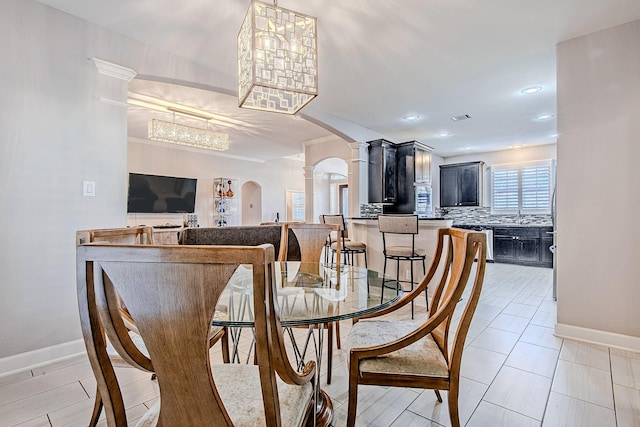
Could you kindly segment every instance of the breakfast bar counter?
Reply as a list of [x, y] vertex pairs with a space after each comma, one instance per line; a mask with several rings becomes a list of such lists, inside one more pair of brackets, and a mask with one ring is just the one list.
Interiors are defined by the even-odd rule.
[[[378, 223], [377, 218], [371, 218], [357, 217], [348, 219], [348, 229], [349, 237], [353, 240], [365, 243], [367, 246], [368, 268], [377, 271], [382, 274], [384, 262], [382, 236], [378, 228]], [[438, 218], [419, 219], [419, 233], [416, 237], [416, 246], [424, 248], [427, 252], [426, 265], [428, 266], [433, 258], [437, 241], [437, 230], [440, 228], [452, 227], [453, 220]], [[400, 279], [408, 278], [409, 268], [409, 263], [401, 263]], [[411, 243], [410, 235], [404, 236], [393, 236], [398, 238], [397, 244], [404, 245]], [[387, 267], [387, 275], [391, 277], [395, 276], [396, 268], [395, 263], [390, 263]], [[421, 268], [416, 264], [413, 270], [419, 272], [418, 277], [421, 277]]]

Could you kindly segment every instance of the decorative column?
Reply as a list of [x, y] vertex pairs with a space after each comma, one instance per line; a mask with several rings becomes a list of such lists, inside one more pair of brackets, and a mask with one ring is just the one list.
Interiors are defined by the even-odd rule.
[[310, 223], [318, 222], [314, 217], [314, 176], [313, 174], [314, 170], [314, 166], [304, 166], [305, 186], [305, 222]]
[[365, 142], [351, 142], [349, 146], [351, 150], [351, 160], [349, 164], [348, 180], [349, 190], [349, 204], [348, 209], [349, 217], [356, 217], [360, 215], [360, 205], [368, 203], [368, 144]]

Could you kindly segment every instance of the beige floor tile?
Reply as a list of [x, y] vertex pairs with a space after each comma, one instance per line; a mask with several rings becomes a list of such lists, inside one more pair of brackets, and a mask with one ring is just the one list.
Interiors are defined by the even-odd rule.
[[608, 371], [610, 370], [609, 349], [603, 346], [566, 339], [563, 344], [559, 359], [581, 364]]
[[551, 386], [551, 379], [532, 373], [510, 367], [504, 366], [500, 371], [486, 393], [483, 399], [488, 402], [541, 421], [543, 416], [549, 390]]
[[621, 350], [611, 349], [611, 367], [613, 383], [637, 389], [640, 389], [640, 357], [636, 357], [637, 353], [627, 352]]
[[[614, 411], [610, 409], [557, 393], [553, 392], [550, 395], [543, 423], [543, 427], [575, 426], [588, 427], [616, 427], [616, 421]], [[620, 427], [629, 426], [625, 424], [618, 424]]]
[[489, 326], [498, 329], [516, 333], [520, 334], [524, 332], [529, 323], [529, 319], [504, 313], [497, 316]]
[[35, 376], [49, 373], [49, 372], [63, 368], [69, 367], [77, 364], [88, 363], [89, 361], [88, 357], [86, 353], [82, 353], [71, 357], [38, 367], [32, 369], [33, 376]]
[[493, 380], [507, 358], [505, 354], [499, 353], [481, 348], [473, 345], [469, 345], [464, 349], [461, 366], [461, 376], [489, 385]]
[[[94, 404], [94, 398], [88, 398], [78, 403], [50, 412], [48, 415], [51, 421], [53, 427], [61, 426], [70, 427], [85, 427], [88, 425], [92, 412]], [[100, 419], [105, 419], [104, 411], [102, 411]]]
[[65, 407], [87, 399], [87, 395], [77, 380], [75, 382], [52, 389], [0, 406], [0, 427], [11, 426], [40, 417], [48, 413]]
[[640, 390], [633, 388], [625, 387], [620, 385], [614, 384], [614, 394], [616, 417], [618, 426], [633, 427], [640, 427]]
[[537, 306], [530, 305], [519, 303], [511, 303], [503, 310], [502, 314], [508, 314], [522, 317], [530, 319], [533, 317], [537, 310]]
[[500, 330], [493, 328], [487, 327], [475, 338], [470, 343], [470, 345], [505, 354], [509, 354], [512, 349], [520, 337], [520, 334]]
[[530, 323], [536, 325], [542, 326], [550, 328], [554, 328], [557, 322], [557, 314], [554, 312], [541, 311], [537, 311], [532, 318]]
[[88, 362], [76, 364], [52, 371], [45, 375], [40, 375], [4, 385], [0, 387], [0, 405], [5, 405], [31, 396], [35, 394], [55, 389], [58, 387], [76, 382], [81, 378], [89, 376], [93, 376], [93, 372]]
[[26, 370], [15, 372], [10, 374], [6, 374], [0, 377], [0, 387], [16, 382], [30, 378], [33, 376], [31, 370]]
[[527, 343], [518, 342], [506, 360], [505, 365], [523, 370], [550, 378], [553, 378], [558, 358], [559, 351]]
[[480, 302], [482, 304], [503, 309], [507, 307], [512, 301], [512, 298], [508, 297], [492, 295], [486, 297], [481, 299]]
[[[417, 391], [412, 389], [393, 387], [365, 386], [359, 386], [357, 413], [356, 418], [359, 421], [357, 425], [374, 426], [388, 426], [415, 400], [418, 395]], [[347, 402], [340, 406], [345, 412], [347, 409]], [[346, 425], [346, 412], [344, 418]]]
[[552, 391], [612, 409], [613, 409], [613, 400], [611, 374], [607, 371], [600, 369], [567, 361], [563, 360], [559, 360], [553, 382]]
[[[448, 395], [446, 391], [441, 391], [443, 402], [439, 403], [433, 390], [424, 390], [420, 395], [407, 409], [425, 418], [447, 427], [451, 425], [447, 399]], [[487, 385], [465, 378], [460, 378], [459, 405], [459, 415], [462, 425], [466, 424], [485, 393], [487, 389]]]
[[526, 416], [490, 403], [482, 401], [465, 427], [540, 427], [540, 421], [530, 418]]
[[392, 427], [438, 427], [442, 425], [437, 423], [436, 423], [410, 411], [406, 410], [389, 426]]
[[27, 421], [23, 423], [17, 424], [13, 427], [51, 427], [51, 425], [47, 416], [43, 416]]
[[516, 297], [511, 301], [515, 303], [520, 303], [529, 305], [538, 306], [543, 303], [545, 297], [541, 296], [533, 295], [522, 293]]
[[553, 335], [554, 329], [530, 324], [525, 330], [520, 338], [520, 341], [542, 346], [558, 350], [562, 348], [563, 339]]
[[[138, 405], [134, 407], [127, 409], [126, 413], [127, 415], [127, 425], [130, 427], [135, 427], [141, 417], [147, 412], [148, 408], [143, 405]], [[96, 427], [108, 427], [107, 423], [105, 418], [98, 423]], [[57, 427], [55, 424], [51, 427]]]

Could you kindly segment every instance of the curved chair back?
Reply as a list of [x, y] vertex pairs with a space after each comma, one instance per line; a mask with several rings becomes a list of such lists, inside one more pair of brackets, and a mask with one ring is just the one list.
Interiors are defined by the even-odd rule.
[[102, 396], [109, 425], [127, 425], [124, 405], [116, 377], [106, 352], [105, 333], [121, 355], [135, 363], [134, 346], [117, 312], [119, 294], [127, 306], [148, 349], [159, 383], [161, 403], [157, 425], [233, 425], [216, 386], [216, 377], [212, 374], [209, 353], [210, 328], [219, 296], [240, 264], [252, 265], [257, 360], [264, 407], [264, 419], [268, 426], [281, 425], [276, 376], [292, 373], [284, 348], [272, 281], [274, 254], [271, 244], [252, 247], [210, 246], [134, 246], [87, 244], [77, 248], [77, 288], [82, 331], [92, 367]]
[[[278, 261], [286, 261], [287, 259], [290, 236], [290, 230], [297, 240], [300, 250], [300, 261], [304, 263], [319, 263], [323, 249], [325, 249], [325, 244], [331, 233], [339, 230], [338, 225], [322, 224], [292, 223], [283, 223], [282, 228], [280, 250], [278, 257]], [[341, 245], [338, 241], [338, 261], [339, 259]]]

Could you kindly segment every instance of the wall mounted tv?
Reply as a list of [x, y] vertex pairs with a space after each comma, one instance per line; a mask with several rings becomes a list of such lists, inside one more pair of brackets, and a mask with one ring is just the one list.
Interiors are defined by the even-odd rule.
[[127, 213], [194, 213], [195, 201], [197, 179], [186, 178], [129, 173], [129, 183], [127, 207]]

